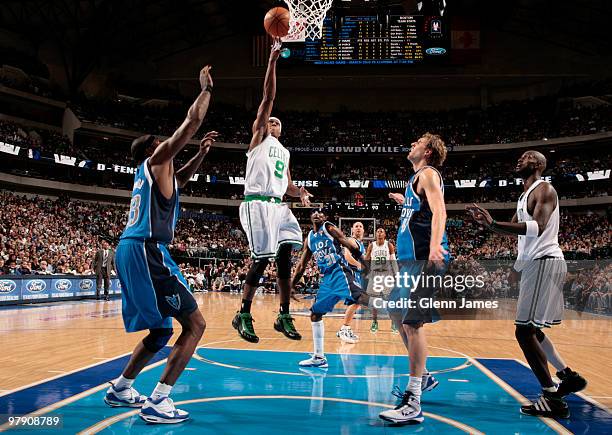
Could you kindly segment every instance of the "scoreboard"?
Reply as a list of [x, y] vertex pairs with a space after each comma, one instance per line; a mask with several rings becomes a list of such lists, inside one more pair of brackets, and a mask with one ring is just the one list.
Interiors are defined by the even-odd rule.
[[443, 61], [448, 57], [450, 45], [448, 22], [439, 16], [407, 15], [362, 15], [358, 16], [327, 17], [324, 21], [321, 39], [285, 43], [284, 58], [291, 63], [323, 65], [390, 64], [414, 64]]

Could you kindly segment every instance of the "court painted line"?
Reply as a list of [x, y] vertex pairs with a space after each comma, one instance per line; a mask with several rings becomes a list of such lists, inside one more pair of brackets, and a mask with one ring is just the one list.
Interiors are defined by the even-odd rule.
[[[236, 400], [288, 399], [289, 400], [316, 400], [357, 404], [387, 408], [394, 408], [394, 405], [350, 399], [327, 397], [297, 396], [275, 395], [277, 396], [260, 396], [230, 396], [194, 399], [177, 402], [174, 405], [184, 405], [188, 404]], [[89, 427], [77, 434], [82, 435], [86, 435], [95, 434], [109, 427], [118, 422], [133, 416], [139, 413], [138, 408], [103, 420], [94, 425]], [[425, 416], [449, 425], [461, 430], [466, 433], [476, 435], [484, 435], [484, 433], [471, 426], [449, 418], [440, 415], [427, 412], [422, 412]]]
[[[232, 369], [245, 371], [280, 375], [297, 376], [304, 376], [309, 377], [312, 373], [293, 372], [270, 370], [253, 368], [233, 365], [220, 362], [208, 359], [201, 356], [196, 353], [193, 356], [194, 359], [204, 363]], [[395, 374], [384, 374], [362, 375], [331, 374], [327, 373], [326, 378], [384, 378], [409, 377], [409, 373]], [[466, 362], [457, 366], [444, 369], [431, 371], [432, 374], [437, 374], [458, 371], [471, 366], [471, 362]], [[281, 353], [284, 351], [276, 351]], [[357, 356], [359, 354], [351, 354]], [[207, 348], [210, 349], [217, 349], [215, 348]]]
[[[529, 400], [514, 389], [482, 364], [473, 358], [471, 358], [473, 364], [505, 391], [521, 404], [531, 403]], [[574, 435], [559, 423], [551, 418], [537, 417], [539, 419], [553, 430], [559, 434], [568, 435]]]
[[[108, 382], [104, 382], [104, 383], [72, 396], [25, 415], [26, 416], [42, 416], [55, 410], [70, 404], [97, 392], [108, 388]], [[141, 373], [161, 365], [167, 361], [167, 358], [149, 365], [142, 369]], [[2, 432], [12, 428], [8, 422], [3, 425], [0, 425], [0, 432]]]
[[465, 379], [450, 379], [450, 378], [446, 380], [449, 382], [462, 382], [466, 383], [470, 382], [469, 380]]

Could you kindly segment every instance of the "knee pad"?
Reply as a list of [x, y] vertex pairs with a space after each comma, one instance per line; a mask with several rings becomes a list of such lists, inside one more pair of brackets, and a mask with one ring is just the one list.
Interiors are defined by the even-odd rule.
[[276, 260], [277, 272], [277, 277], [280, 279], [289, 279], [291, 276], [291, 254], [292, 246], [286, 244], [280, 247]]
[[151, 352], [156, 353], [162, 349], [169, 341], [173, 334], [173, 328], [158, 328], [156, 329], [150, 329], [148, 334], [142, 341], [144, 346], [147, 350]]
[[537, 329], [532, 326], [528, 325], [518, 325], [516, 326], [515, 335], [516, 339], [520, 342], [524, 341], [534, 335], [538, 336], [537, 335]]
[[254, 260], [246, 276], [245, 282], [249, 285], [254, 287], [258, 285], [261, 278], [269, 262], [267, 259], [262, 259], [258, 260]]

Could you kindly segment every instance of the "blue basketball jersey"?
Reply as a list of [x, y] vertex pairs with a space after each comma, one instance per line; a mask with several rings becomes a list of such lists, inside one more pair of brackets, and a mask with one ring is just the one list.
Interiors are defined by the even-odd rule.
[[318, 231], [310, 230], [308, 237], [308, 246], [312, 253], [321, 274], [324, 275], [339, 265], [343, 265], [348, 266], [342, 252], [342, 247], [339, 242], [332, 237], [327, 230], [326, 226], [332, 224], [326, 221], [319, 229]]
[[179, 211], [179, 197], [176, 179], [173, 180], [174, 190], [173, 195], [169, 200], [162, 195], [151, 171], [148, 157], [137, 169], [135, 176], [127, 225], [120, 239], [153, 240], [165, 244], [170, 243], [173, 238]]
[[[425, 166], [412, 175], [406, 188], [404, 202], [400, 218], [400, 225], [398, 230], [396, 247], [397, 251], [397, 257], [399, 261], [424, 260], [428, 260], [431, 235], [432, 213], [428, 203], [427, 198], [420, 198], [413, 188], [414, 180], [421, 171], [426, 168], [432, 168], [437, 172], [440, 177], [441, 189], [444, 194], [444, 185], [440, 173], [434, 168], [430, 166]], [[448, 251], [448, 242], [445, 230], [441, 243], [444, 249]]]
[[[361, 279], [361, 267], [357, 267], [351, 264], [350, 266], [354, 273], [357, 280], [360, 281]], [[362, 255], [365, 255], [366, 250], [364, 244], [359, 240], [353, 237], [352, 239], [358, 244], [359, 248], [360, 251]]]

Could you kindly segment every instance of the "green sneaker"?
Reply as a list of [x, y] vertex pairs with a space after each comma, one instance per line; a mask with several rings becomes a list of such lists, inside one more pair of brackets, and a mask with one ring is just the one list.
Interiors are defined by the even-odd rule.
[[378, 331], [379, 327], [378, 322], [377, 320], [373, 320], [371, 324], [370, 331], [372, 333], [376, 333]]
[[232, 326], [236, 329], [241, 337], [245, 340], [249, 342], [256, 343], [259, 341], [259, 337], [255, 333], [253, 325], [253, 319], [251, 313], [243, 313], [237, 312], [232, 322]]
[[290, 314], [285, 314], [279, 313], [276, 320], [274, 324], [274, 329], [279, 332], [281, 332], [288, 338], [294, 340], [301, 340], [302, 336], [297, 332], [293, 323], [293, 319]]

